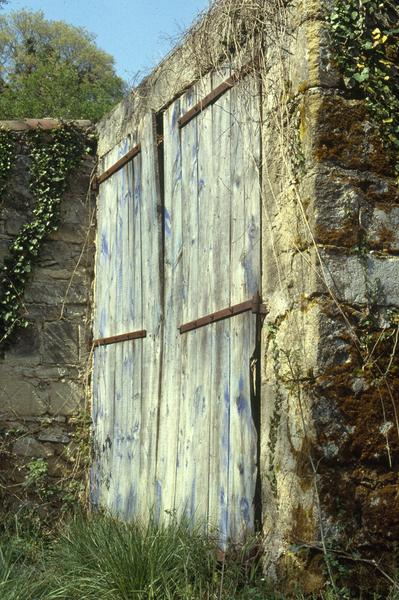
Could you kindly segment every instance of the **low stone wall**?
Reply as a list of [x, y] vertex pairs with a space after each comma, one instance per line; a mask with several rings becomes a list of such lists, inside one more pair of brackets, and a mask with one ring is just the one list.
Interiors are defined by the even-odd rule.
[[[56, 485], [61, 480], [68, 483], [71, 490], [77, 488], [73, 478], [76, 473], [80, 442], [77, 433], [81, 428], [85, 413], [85, 382], [90, 340], [90, 299], [93, 263], [93, 208], [89, 191], [90, 177], [95, 160], [87, 155], [70, 180], [70, 189], [62, 200], [60, 227], [45, 243], [25, 291], [24, 307], [29, 325], [16, 333], [0, 357], [0, 479], [2, 494], [19, 504], [25, 502], [30, 492], [47, 500], [56, 499]], [[29, 191], [29, 160], [24, 143], [19, 143], [18, 154], [0, 208], [0, 263], [5, 258], [9, 245], [21, 228], [31, 217], [34, 201]], [[17, 132], [30, 127], [54, 128], [55, 121], [34, 122], [3, 122], [7, 128]], [[19, 133], [15, 133], [16, 139], [22, 141]]]

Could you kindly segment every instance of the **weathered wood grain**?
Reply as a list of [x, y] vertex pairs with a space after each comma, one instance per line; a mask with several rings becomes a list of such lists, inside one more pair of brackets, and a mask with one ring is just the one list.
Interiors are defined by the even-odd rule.
[[[184, 318], [195, 311], [197, 303], [198, 231], [198, 196], [197, 192], [198, 178], [198, 154], [197, 121], [193, 120], [180, 133], [180, 149], [182, 164], [182, 181], [181, 185], [182, 205], [181, 213], [182, 225], [182, 269], [181, 273], [182, 281], [180, 287], [180, 318]], [[183, 340], [178, 332], [177, 342], [180, 346], [181, 360], [180, 410], [179, 421], [175, 499], [175, 508], [178, 515], [185, 514], [190, 517], [196, 510], [196, 482], [193, 470], [193, 445], [196, 441], [193, 436], [193, 420], [192, 405], [194, 400], [196, 385], [196, 376], [191, 357], [197, 354], [197, 339], [196, 335]], [[198, 92], [195, 86], [181, 100], [181, 111], [187, 111], [196, 101]]]
[[[209, 498], [209, 487], [210, 445], [209, 426], [211, 419], [212, 394], [211, 379], [212, 330], [207, 327], [187, 333], [187, 374], [192, 383], [187, 405], [191, 414], [190, 421], [192, 429], [191, 435], [193, 440], [191, 458], [191, 469], [192, 477], [190, 511], [191, 518], [208, 522]], [[191, 273], [196, 285], [187, 295], [189, 306], [191, 297], [192, 314], [198, 316], [207, 312], [212, 291], [210, 285], [210, 250], [214, 235], [209, 218], [212, 213], [213, 197], [213, 179], [212, 134], [213, 116], [211, 110], [206, 110], [197, 116], [197, 171], [196, 192], [197, 214], [196, 223], [197, 229], [196, 244], [190, 243], [184, 248], [190, 257], [187, 262], [195, 268]], [[206, 95], [212, 90], [212, 77], [210, 73], [201, 80], [197, 94]], [[189, 201], [185, 206], [185, 211], [189, 212], [194, 210]]]
[[[258, 107], [252, 103], [252, 88], [250, 81], [242, 82], [231, 93], [232, 109], [232, 204], [235, 216], [232, 227], [232, 270], [231, 277], [233, 302], [237, 302], [254, 294], [260, 287], [259, 225], [260, 205], [259, 188], [253, 180], [255, 164], [253, 154], [259, 147], [258, 139], [253, 127], [258, 117]], [[230, 526], [231, 534], [236, 540], [242, 538], [248, 530], [252, 530], [254, 526], [254, 502], [256, 478], [256, 433], [253, 421], [251, 406], [251, 358], [254, 352], [256, 343], [256, 315], [246, 314], [235, 318], [231, 324], [231, 382], [232, 398], [230, 428], [230, 436], [232, 443], [232, 455], [230, 463], [231, 492], [230, 496], [232, 521]]]
[[157, 155], [155, 121], [152, 114], [147, 114], [143, 121], [140, 133], [142, 152], [141, 232], [142, 278], [143, 323], [147, 331], [147, 337], [142, 346], [141, 424], [140, 441], [140, 468], [138, 484], [138, 493], [140, 500], [140, 516], [145, 520], [153, 510], [155, 502], [156, 455], [158, 428], [161, 340], [160, 336], [161, 318], [161, 295], [159, 262], [160, 244], [160, 236], [157, 207], [161, 202], [157, 177]]
[[[230, 335], [231, 319], [211, 325], [213, 339], [212, 343], [211, 368], [212, 411], [210, 433], [211, 454], [210, 473], [209, 517], [212, 525], [217, 527], [222, 547], [226, 544], [229, 534], [229, 465], [231, 457], [230, 426]], [[209, 311], [218, 310], [230, 305], [230, 230], [231, 210], [230, 187], [230, 139], [231, 135], [230, 102], [230, 90], [211, 107], [213, 117], [211, 143], [214, 170], [212, 210], [210, 214], [212, 235], [212, 248], [210, 262], [211, 291], [209, 305]], [[221, 67], [219, 71], [213, 73], [213, 88], [230, 75], [230, 67]]]
[[156, 515], [163, 519], [173, 513], [175, 500], [178, 438], [181, 397], [181, 352], [177, 327], [183, 299], [182, 256], [182, 173], [180, 140], [177, 126], [177, 122], [180, 112], [180, 100], [178, 100], [163, 114], [164, 142], [164, 202], [162, 220], [164, 244], [164, 300], [163, 363], [159, 412], [159, 431], [157, 443], [156, 501], [155, 503]]

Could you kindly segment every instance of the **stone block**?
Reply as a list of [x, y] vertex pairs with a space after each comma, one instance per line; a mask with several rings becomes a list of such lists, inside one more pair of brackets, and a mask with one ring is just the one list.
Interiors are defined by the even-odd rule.
[[32, 437], [27, 436], [19, 438], [14, 444], [13, 447], [13, 451], [16, 455], [24, 457], [37, 458], [47, 458], [53, 456], [54, 452], [52, 449], [36, 440], [36, 439]]
[[377, 130], [373, 127], [363, 101], [348, 99], [329, 91], [321, 92], [317, 90], [311, 90], [305, 94], [300, 108], [301, 120], [300, 127], [301, 145], [308, 165], [319, 162], [323, 162], [349, 169], [369, 170], [377, 174], [392, 176], [392, 165], [382, 145]]
[[[325, 281], [335, 294], [337, 299], [352, 304], [385, 304], [391, 306], [399, 306], [399, 257], [393, 256], [380, 256], [369, 253], [365, 256], [341, 255], [332, 255], [323, 251], [321, 254], [324, 267], [323, 272], [325, 276]], [[321, 283], [321, 290], [324, 284]]]
[[74, 365], [79, 363], [79, 348], [78, 331], [77, 326], [67, 321], [56, 321], [44, 324], [41, 347], [41, 360], [44, 365], [55, 364], [61, 365], [68, 364]]
[[84, 393], [83, 386], [77, 382], [65, 380], [66, 381], [52, 382], [49, 385], [49, 413], [54, 416], [71, 416], [77, 413], [84, 406]]
[[27, 328], [17, 330], [9, 346], [5, 352], [5, 360], [10, 364], [20, 364], [34, 366], [39, 364], [40, 360], [40, 353], [39, 355], [41, 330], [37, 324], [31, 322]]
[[26, 288], [25, 297], [26, 302], [29, 303], [61, 307], [63, 303], [82, 304], [86, 303], [88, 296], [88, 291], [86, 281], [87, 280], [76, 274], [69, 286], [69, 280], [64, 280], [52, 279], [50, 272], [47, 278], [42, 277], [41, 280], [34, 278], [30, 281]]
[[46, 390], [40, 387], [38, 382], [33, 383], [22, 379], [16, 375], [11, 369], [3, 368], [0, 371], [0, 411], [10, 414], [23, 417], [42, 416], [47, 412], [47, 394]]
[[[350, 247], [359, 244], [360, 220], [360, 213], [363, 206], [367, 205], [362, 190], [357, 186], [355, 180], [332, 169], [318, 168], [302, 180], [300, 191], [301, 199], [305, 208], [308, 225], [314, 239], [318, 244]], [[307, 232], [307, 239], [311, 238]]]
[[43, 244], [39, 259], [39, 266], [46, 269], [54, 268], [59, 269], [59, 268], [66, 269], [75, 269], [76, 263], [81, 251], [81, 245], [58, 240], [49, 240]]
[[66, 431], [58, 427], [50, 427], [41, 431], [38, 435], [38, 440], [41, 442], [48, 442], [55, 443], [68, 444], [70, 440], [69, 436], [67, 435]]
[[2, 263], [4, 259], [8, 254], [9, 247], [10, 243], [10, 240], [7, 238], [2, 238], [4, 239], [0, 239], [0, 259], [1, 263]]
[[26, 379], [41, 380], [45, 382], [65, 380], [79, 380], [79, 367], [72, 367], [68, 365], [49, 365], [27, 366], [25, 368], [24, 364], [19, 364], [12, 368], [16, 377], [22, 377]]
[[366, 234], [367, 244], [372, 248], [382, 249], [385, 252], [399, 252], [399, 206], [384, 205], [374, 207], [368, 228]]
[[7, 217], [5, 223], [5, 231], [8, 235], [12, 236], [16, 236], [19, 232], [23, 225], [27, 224], [27, 215], [19, 213], [13, 210], [7, 210]]

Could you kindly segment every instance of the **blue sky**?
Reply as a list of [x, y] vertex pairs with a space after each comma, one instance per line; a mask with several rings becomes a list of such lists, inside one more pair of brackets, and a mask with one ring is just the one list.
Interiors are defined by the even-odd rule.
[[118, 74], [132, 84], [138, 72], [144, 74], [159, 62], [171, 47], [171, 41], [179, 32], [188, 27], [200, 11], [208, 7], [208, 0], [15, 0], [9, 0], [3, 11], [8, 12], [24, 8], [35, 11], [42, 10], [48, 20], [63, 20], [71, 24], [84, 27], [96, 35], [98, 46], [114, 56]]

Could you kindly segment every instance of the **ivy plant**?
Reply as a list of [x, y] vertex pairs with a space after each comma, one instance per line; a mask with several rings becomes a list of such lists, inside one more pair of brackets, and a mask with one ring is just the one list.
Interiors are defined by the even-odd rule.
[[399, 5], [397, 0], [334, 0], [333, 8], [328, 18], [335, 60], [343, 75], [345, 85], [365, 99], [366, 105], [379, 131], [383, 144], [393, 158], [395, 174], [399, 182]]
[[14, 139], [12, 133], [4, 129], [0, 129], [0, 193], [3, 193], [5, 189], [16, 153]]
[[[80, 162], [85, 146], [84, 133], [71, 123], [65, 123], [50, 133], [39, 129], [27, 133], [27, 142], [31, 159], [30, 174], [30, 188], [36, 201], [31, 220], [23, 226], [9, 248], [9, 252], [0, 271], [0, 348], [5, 345], [16, 328], [21, 326], [26, 327], [28, 323], [23, 312], [23, 297], [26, 284], [43, 243], [51, 232], [55, 231], [59, 224], [61, 199], [66, 189], [68, 177]], [[5, 175], [8, 162], [0, 158], [0, 184]]]

